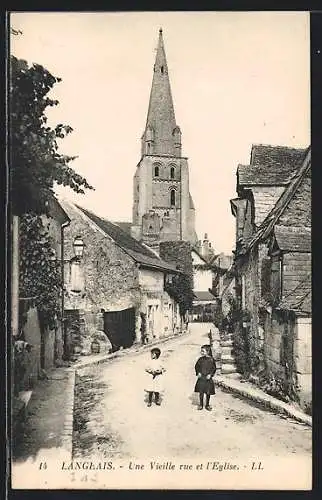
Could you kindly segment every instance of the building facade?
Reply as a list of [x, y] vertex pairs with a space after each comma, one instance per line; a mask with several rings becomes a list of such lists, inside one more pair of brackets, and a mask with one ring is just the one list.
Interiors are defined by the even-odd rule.
[[136, 168], [133, 181], [133, 195], [132, 236], [156, 249], [161, 241], [187, 241], [195, 244], [197, 240], [195, 229], [195, 210], [189, 187], [189, 170], [187, 158], [182, 155], [182, 144], [181, 131], [176, 122], [162, 32], [160, 28], [158, 44], [153, 72], [153, 78], [146, 124], [141, 140], [141, 158]]
[[248, 167], [239, 167], [237, 174], [238, 183], [237, 190], [239, 197], [231, 201], [232, 211], [236, 218], [236, 245], [234, 265], [236, 297], [240, 320], [236, 327], [237, 336], [245, 342], [240, 342], [239, 346], [248, 360], [248, 370], [252, 373], [263, 373], [275, 380], [274, 384], [282, 386], [287, 397], [299, 398], [303, 407], [311, 397], [310, 380], [311, 376], [310, 351], [311, 335], [310, 331], [311, 275], [311, 155], [310, 148], [306, 150], [271, 146], [253, 146], [251, 163]]
[[[153, 339], [181, 332], [181, 323], [178, 305], [165, 291], [165, 283], [170, 277], [179, 273], [176, 268], [161, 260], [156, 253], [132, 237], [118, 226], [70, 202], [61, 201], [71, 220], [70, 224], [66, 231], [65, 252], [65, 316], [73, 353], [88, 353], [92, 341], [101, 332], [105, 333], [114, 348], [129, 347], [135, 342], [142, 343]], [[83, 255], [79, 258], [75, 257], [74, 245], [75, 240], [81, 240], [83, 244]], [[78, 326], [73, 330], [73, 322]]]

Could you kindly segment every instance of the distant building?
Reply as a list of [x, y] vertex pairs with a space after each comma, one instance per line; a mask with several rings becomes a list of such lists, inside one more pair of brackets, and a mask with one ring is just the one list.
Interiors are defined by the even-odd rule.
[[206, 234], [205, 232], [204, 238], [203, 240], [199, 240], [196, 246], [196, 248], [199, 254], [208, 262], [212, 261], [215, 256], [215, 252], [210, 241], [209, 241], [207, 232]]
[[[178, 305], [165, 291], [165, 282], [180, 273], [175, 267], [159, 258], [157, 254], [144, 244], [139, 242], [118, 226], [100, 217], [85, 209], [66, 201], [61, 202], [71, 221], [66, 231], [65, 254], [65, 315], [71, 339], [72, 349], [77, 352], [88, 350], [91, 339], [99, 332], [105, 332], [114, 347], [128, 347], [135, 342], [144, 342], [181, 332], [181, 324]], [[73, 246], [76, 238], [81, 240], [84, 246], [82, 258], [75, 258]], [[78, 325], [73, 334], [73, 323]]]
[[191, 252], [193, 271], [193, 291], [194, 295], [192, 311], [192, 321], [211, 322], [214, 318], [214, 313], [217, 302], [215, 297], [212, 292], [213, 284], [213, 268], [205, 258], [201, 256], [197, 250], [194, 247]]

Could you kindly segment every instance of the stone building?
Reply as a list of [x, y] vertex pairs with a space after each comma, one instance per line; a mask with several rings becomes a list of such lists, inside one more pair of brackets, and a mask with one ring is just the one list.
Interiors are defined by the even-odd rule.
[[[41, 370], [49, 370], [54, 367], [61, 364], [64, 352], [64, 342], [63, 327], [60, 321], [57, 321], [54, 329], [45, 328], [40, 320], [38, 311], [36, 307], [31, 305], [31, 298], [19, 296], [19, 322], [24, 341], [32, 346], [30, 351], [25, 352], [23, 358], [23, 376], [19, 383], [19, 389], [23, 392], [33, 388], [40, 374]], [[44, 227], [47, 228], [56, 259], [61, 266], [61, 272], [63, 276], [63, 256], [64, 232], [70, 221], [68, 216], [54, 196], [48, 200], [47, 209], [47, 215], [41, 216]], [[61, 301], [61, 310], [63, 310], [63, 298]]]
[[[73, 352], [88, 352], [91, 341], [100, 333], [105, 332], [114, 348], [131, 346], [134, 342], [143, 342], [180, 332], [181, 326], [178, 305], [165, 291], [165, 282], [180, 272], [175, 267], [159, 258], [155, 252], [132, 237], [117, 225], [67, 201], [61, 201], [71, 221], [66, 231], [65, 254], [65, 316], [70, 333]], [[82, 240], [84, 249], [82, 257], [75, 258], [73, 248], [75, 240]], [[77, 328], [71, 328], [76, 322]]]
[[153, 72], [153, 78], [146, 124], [141, 140], [141, 158], [136, 168], [133, 181], [133, 197], [132, 234], [136, 239], [143, 241], [151, 247], [158, 248], [160, 241], [187, 241], [195, 244], [197, 240], [195, 229], [195, 210], [189, 187], [189, 171], [187, 158], [182, 155], [182, 142], [181, 131], [176, 121], [170, 85], [167, 62], [165, 53], [162, 30], [160, 28], [158, 44]]
[[212, 262], [215, 257], [215, 252], [213, 247], [208, 237], [208, 233], [205, 233], [204, 238], [203, 240], [199, 240], [196, 246], [196, 249], [201, 256], [208, 262]]
[[310, 360], [310, 294], [311, 266], [311, 150], [296, 149], [277, 146], [253, 146], [250, 165], [237, 168], [237, 190], [239, 197], [231, 201], [232, 211], [236, 218], [235, 283], [236, 295], [240, 316], [239, 329], [248, 342], [249, 369], [254, 373], [265, 370], [282, 381], [288, 392], [296, 391], [303, 405], [310, 397], [310, 379], [311, 375]]
[[213, 268], [213, 282], [212, 286], [215, 296], [221, 299], [225, 288], [226, 288], [228, 283], [229, 277], [227, 273], [231, 266], [233, 261], [233, 256], [227, 254], [221, 253], [214, 256], [210, 261]]

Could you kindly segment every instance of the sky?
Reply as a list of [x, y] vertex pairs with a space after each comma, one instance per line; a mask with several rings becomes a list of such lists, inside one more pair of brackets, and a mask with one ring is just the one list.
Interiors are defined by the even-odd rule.
[[11, 26], [24, 34], [11, 37], [11, 53], [17, 57], [43, 65], [55, 76], [62, 78], [50, 94], [61, 103], [48, 111], [49, 124], [65, 123], [75, 130], [59, 144], [61, 153], [78, 156], [71, 166], [95, 187], [95, 191], [87, 191], [85, 195], [78, 195], [66, 188], [58, 188], [57, 193], [112, 221], [131, 220], [132, 210], [133, 175], [140, 158], [140, 139], [145, 127], [159, 28], [162, 27], [176, 118], [182, 132], [183, 155], [189, 158], [190, 188], [196, 210], [196, 229], [200, 240], [206, 231], [216, 251], [230, 253], [234, 247], [235, 220], [231, 213], [229, 199], [236, 197], [236, 170], [239, 163], [248, 165], [252, 143], [306, 147], [310, 141], [310, 70], [309, 13], [305, 12], [147, 12], [111, 13], [43, 12], [11, 13]]

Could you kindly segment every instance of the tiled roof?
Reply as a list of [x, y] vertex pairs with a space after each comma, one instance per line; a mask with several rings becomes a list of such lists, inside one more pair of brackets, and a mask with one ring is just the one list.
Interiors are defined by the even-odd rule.
[[311, 294], [312, 286], [310, 276], [309, 276], [304, 280], [289, 294], [282, 300], [279, 306], [279, 309], [283, 309], [310, 314], [312, 309], [312, 292]]
[[251, 248], [257, 241], [265, 239], [270, 233], [289, 204], [289, 203], [294, 196], [304, 176], [307, 175], [311, 167], [311, 150], [309, 147], [303, 162], [297, 169], [290, 183], [285, 189], [273, 208], [269, 213], [247, 245], [247, 249]]
[[261, 165], [269, 167], [269, 168], [275, 166], [279, 168], [284, 168], [297, 162], [301, 160], [307, 148], [294, 148], [286, 146], [272, 145], [257, 144], [253, 144], [251, 152], [251, 156], [250, 165]]
[[112, 223], [120, 227], [122, 230], [131, 235], [131, 230], [132, 224], [131, 222], [119, 221], [118, 222], [114, 222]]
[[284, 146], [253, 145], [251, 155], [250, 165], [239, 165], [237, 170], [238, 182], [239, 186], [246, 185], [274, 185], [279, 186], [287, 184], [291, 180], [292, 176], [297, 169], [299, 164], [303, 159], [306, 149], [292, 148]]
[[105, 233], [111, 237], [116, 243], [118, 245], [137, 262], [145, 266], [165, 270], [178, 272], [174, 266], [157, 257], [155, 253], [146, 246], [135, 239], [117, 225], [112, 223], [106, 219], [101, 218], [94, 214], [88, 210], [76, 205], [79, 210], [80, 210]]
[[276, 225], [274, 229], [274, 233], [276, 241], [280, 250], [285, 251], [311, 252], [311, 230], [308, 228], [301, 228], [299, 227], [295, 228], [287, 226]]
[[213, 295], [208, 291], [195, 291], [194, 294], [194, 300], [201, 301], [212, 301], [216, 300], [215, 296]]
[[239, 185], [267, 185], [278, 186], [285, 185], [289, 182], [291, 177], [294, 172], [294, 166], [288, 167], [284, 169], [274, 169], [276, 168], [269, 169], [268, 167], [260, 165], [259, 166], [243, 165], [238, 165], [237, 172]]

